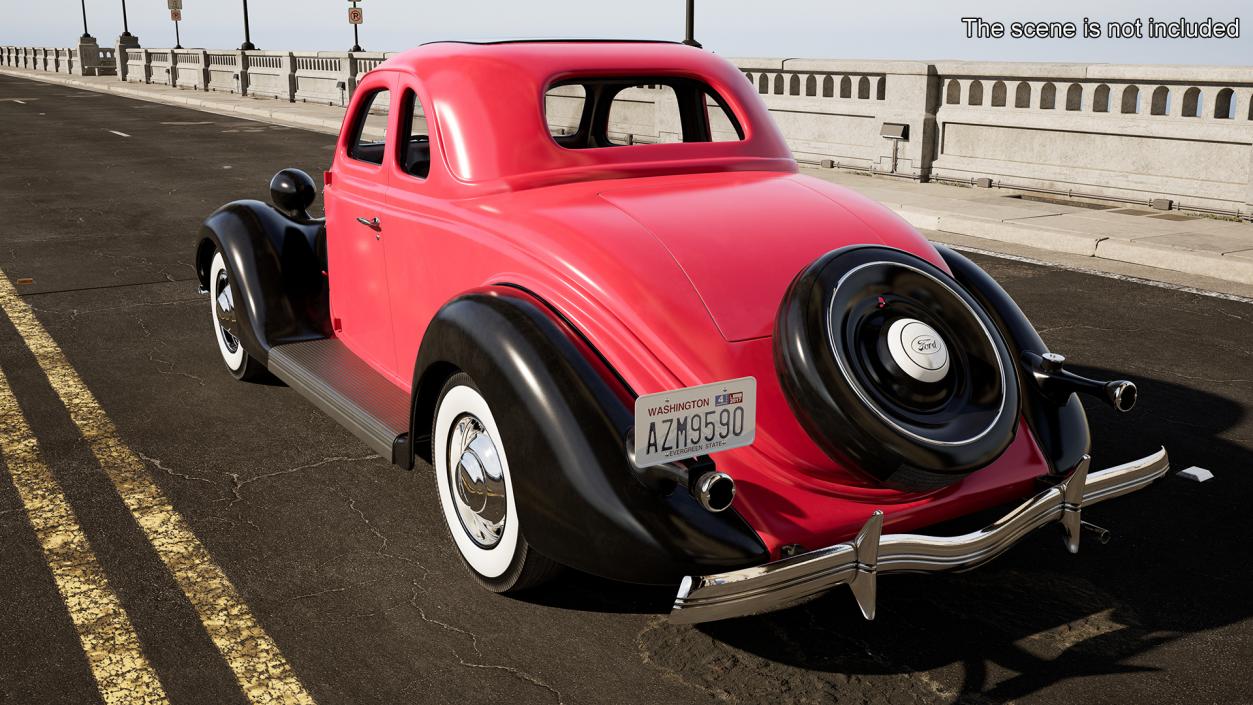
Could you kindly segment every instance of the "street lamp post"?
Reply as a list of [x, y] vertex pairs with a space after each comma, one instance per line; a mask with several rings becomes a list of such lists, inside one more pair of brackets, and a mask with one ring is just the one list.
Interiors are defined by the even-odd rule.
[[694, 20], [695, 8], [694, 6], [695, 0], [687, 0], [686, 5], [686, 36], [682, 43], [698, 48], [703, 46], [694, 39]]
[[89, 33], [87, 23], [85, 4], [85, 0], [81, 0], [81, 5], [83, 25], [83, 33], [81, 39], [84, 40], [89, 40], [93, 39]]
[[124, 37], [130, 37], [132, 36], [129, 31], [126, 4], [126, 0], [121, 0], [122, 16], [124, 28], [124, 31], [121, 36]]
[[[139, 47], [139, 42], [138, 37], [129, 32], [128, 16], [127, 11], [126, 0], [121, 0], [121, 5], [123, 25], [124, 31], [117, 39], [116, 45], [119, 51], [119, 57], [122, 49], [133, 48]], [[126, 71], [119, 63], [119, 75], [121, 75]]]
[[243, 0], [243, 12], [245, 35], [245, 42], [241, 45], [240, 49], [245, 51], [254, 50], [256, 49], [255, 45], [251, 42], [250, 35], [248, 4], [247, 0]]

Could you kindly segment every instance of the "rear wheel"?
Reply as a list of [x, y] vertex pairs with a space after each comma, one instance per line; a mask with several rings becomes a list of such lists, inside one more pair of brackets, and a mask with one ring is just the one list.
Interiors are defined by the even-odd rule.
[[232, 375], [237, 379], [245, 381], [254, 381], [264, 378], [267, 374], [265, 367], [245, 351], [238, 337], [232, 330], [238, 330], [235, 294], [230, 273], [221, 252], [216, 252], [211, 263], [209, 281], [209, 293], [215, 338], [224, 363]]
[[437, 403], [432, 432], [432, 456], [443, 514], [451, 537], [463, 561], [479, 583], [489, 590], [500, 593], [515, 592], [546, 582], [560, 571], [559, 565], [534, 551], [527, 542], [520, 526], [507, 455], [497, 423], [489, 405], [469, 375], [459, 372], [444, 385]]

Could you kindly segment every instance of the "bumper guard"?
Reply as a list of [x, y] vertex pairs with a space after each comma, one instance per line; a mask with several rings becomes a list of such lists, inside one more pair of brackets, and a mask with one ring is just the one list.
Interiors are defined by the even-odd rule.
[[982, 530], [954, 537], [937, 537], [915, 534], [882, 534], [883, 512], [876, 509], [853, 540], [758, 566], [707, 576], [688, 576], [682, 581], [670, 617], [671, 623], [689, 624], [744, 616], [778, 609], [804, 601], [845, 583], [849, 585], [865, 618], [875, 617], [877, 575], [888, 572], [928, 572], [968, 570], [984, 564], [1008, 549], [1033, 530], [1054, 522], [1062, 523], [1067, 549], [1076, 554], [1082, 525], [1080, 514], [1083, 508], [1141, 489], [1165, 474], [1170, 466], [1165, 448], [1147, 457], [1091, 474], [1087, 455], [1069, 477], [1032, 498]]

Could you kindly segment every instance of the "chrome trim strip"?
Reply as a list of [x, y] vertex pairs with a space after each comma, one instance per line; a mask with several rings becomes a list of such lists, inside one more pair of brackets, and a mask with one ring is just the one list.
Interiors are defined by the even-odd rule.
[[883, 512], [875, 510], [854, 540], [758, 566], [714, 575], [685, 577], [678, 590], [670, 617], [671, 623], [696, 623], [748, 615], [782, 608], [818, 595], [842, 584], [849, 585], [866, 619], [874, 619], [878, 574], [885, 572], [929, 572], [973, 569], [1000, 555], [1032, 531], [1054, 522], [1062, 522], [1067, 548], [1076, 553], [1081, 529], [1081, 509], [1140, 489], [1166, 474], [1170, 465], [1164, 447], [1150, 456], [1090, 474], [1087, 456], [1067, 479], [1041, 492], [985, 528], [959, 536], [941, 537], [912, 534], [882, 534]]

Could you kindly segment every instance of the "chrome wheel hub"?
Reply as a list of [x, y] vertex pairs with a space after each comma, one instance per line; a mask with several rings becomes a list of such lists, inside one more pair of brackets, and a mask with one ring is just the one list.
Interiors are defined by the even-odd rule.
[[502, 463], [495, 444], [480, 420], [472, 415], [466, 414], [457, 421], [449, 438], [449, 482], [452, 497], [462, 528], [475, 543], [485, 548], [494, 547], [501, 539], [507, 516], [507, 490]]
[[237, 322], [233, 299], [233, 292], [225, 271], [220, 271], [214, 285], [214, 311], [219, 323], [220, 333], [228, 351], [233, 354], [239, 349], [239, 342], [235, 333]]

